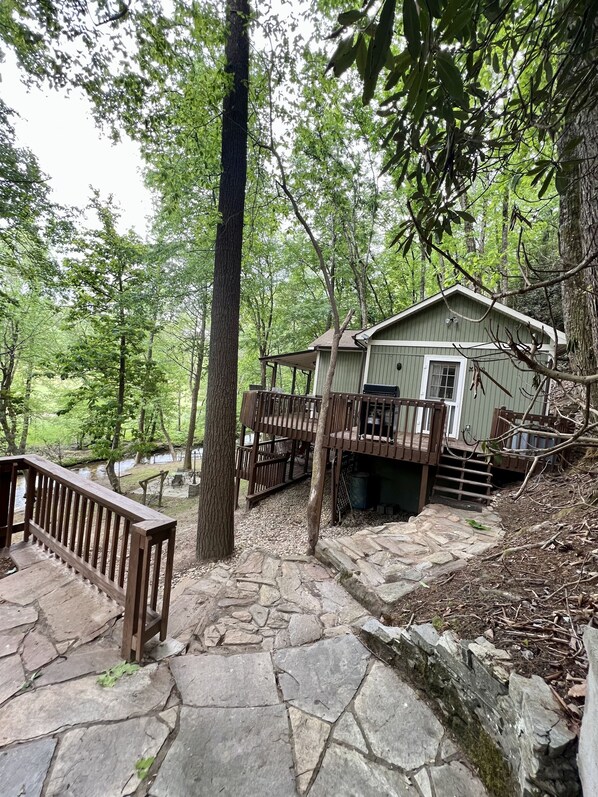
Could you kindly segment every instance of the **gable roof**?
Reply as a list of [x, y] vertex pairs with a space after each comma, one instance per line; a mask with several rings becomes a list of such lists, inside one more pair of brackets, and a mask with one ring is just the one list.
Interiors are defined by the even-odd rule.
[[408, 308], [394, 316], [356, 334], [354, 339], [367, 342], [372, 335], [400, 321], [456, 294], [460, 294], [477, 302], [485, 307], [500, 313], [547, 335], [552, 342], [559, 346], [566, 346], [566, 337], [564, 333], [557, 330], [555, 339], [554, 329], [550, 326], [542, 323], [531, 317], [493, 300], [462, 285], [456, 284], [447, 289], [442, 291], [435, 295]]
[[[339, 349], [348, 350], [363, 350], [356, 342], [354, 338], [363, 332], [359, 329], [353, 330], [345, 330], [341, 337], [339, 344]], [[329, 329], [309, 344], [308, 348], [312, 350], [324, 349], [331, 348], [334, 331], [333, 329]]]

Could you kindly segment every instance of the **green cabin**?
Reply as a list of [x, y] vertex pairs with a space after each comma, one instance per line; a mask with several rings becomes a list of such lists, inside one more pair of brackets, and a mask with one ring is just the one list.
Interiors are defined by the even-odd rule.
[[[536, 358], [551, 365], [566, 346], [565, 335], [551, 327], [460, 285], [455, 285], [365, 330], [347, 330], [341, 338], [332, 388], [332, 417], [327, 430], [334, 498], [338, 504], [341, 485], [358, 471], [367, 487], [359, 499], [362, 505], [395, 506], [408, 511], [418, 511], [432, 494], [439, 498], [480, 502], [486, 501], [494, 481], [506, 472], [524, 473], [535, 451], [553, 446], [560, 422], [550, 411], [550, 383], [539, 386], [536, 374], [511, 358], [506, 350], [510, 340], [533, 347]], [[243, 427], [275, 435], [280, 459], [286, 443], [288, 450], [287, 465], [266, 481], [288, 479], [288, 461], [297, 459], [297, 442], [313, 443], [320, 400], [330, 361], [331, 329], [311, 343], [308, 350], [266, 358], [273, 370], [274, 384], [269, 396], [261, 396], [252, 416], [242, 410]], [[306, 396], [286, 396], [276, 389], [276, 368], [285, 365], [294, 369], [292, 385], [298, 368], [308, 374]], [[496, 440], [490, 448], [483, 441]], [[253, 465], [260, 460], [256, 450]]]

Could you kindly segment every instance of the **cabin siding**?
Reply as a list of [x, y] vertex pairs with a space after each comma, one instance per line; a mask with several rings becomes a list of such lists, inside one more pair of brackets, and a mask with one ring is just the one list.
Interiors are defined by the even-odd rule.
[[[493, 309], [486, 317], [487, 308], [474, 300], [461, 295], [448, 296], [446, 303], [442, 300], [378, 332], [371, 338], [372, 342], [382, 340], [390, 341], [394, 340], [442, 342], [458, 344], [462, 342], [472, 343], [491, 342], [491, 334], [497, 334], [501, 340], [505, 340], [505, 329], [509, 330], [514, 337], [524, 342], [531, 342], [531, 335], [527, 326]], [[550, 348], [550, 341], [548, 335], [543, 335], [543, 344], [548, 352]], [[447, 324], [446, 319], [455, 316], [455, 322]], [[484, 321], [467, 320], [484, 318]]]
[[[350, 393], [359, 393], [361, 389], [362, 364], [364, 354], [361, 350], [347, 351], [340, 350], [337, 356], [337, 362], [332, 387], [333, 392]], [[318, 351], [317, 379], [314, 391], [316, 395], [322, 395], [325, 381], [330, 361], [330, 351]]]
[[[491, 349], [471, 349], [467, 351], [467, 358], [477, 357], [481, 366], [498, 382], [511, 392], [512, 398], [486, 378], [482, 378], [485, 394], [479, 388], [477, 399], [470, 388], [473, 372], [473, 364], [468, 360], [460, 421], [459, 438], [464, 439], [461, 431], [468, 423], [471, 428], [465, 442], [487, 438], [490, 432], [493, 412], [496, 407], [505, 406], [517, 412], [528, 410], [530, 398], [535, 392], [533, 381], [534, 375], [528, 371], [516, 369], [507, 355]], [[377, 346], [372, 343], [367, 377], [365, 381], [376, 384], [393, 384], [398, 386], [401, 398], [420, 398], [425, 355], [444, 357], [453, 355], [457, 358], [464, 356], [457, 351], [443, 347], [411, 346]], [[533, 403], [532, 413], [542, 413], [544, 408], [542, 396]], [[401, 369], [397, 370], [397, 363], [401, 363]]]

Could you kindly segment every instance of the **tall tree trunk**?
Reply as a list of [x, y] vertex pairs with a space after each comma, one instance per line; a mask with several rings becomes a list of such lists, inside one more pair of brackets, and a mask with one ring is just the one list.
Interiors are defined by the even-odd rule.
[[419, 302], [424, 301], [426, 292], [426, 281], [427, 259], [425, 250], [423, 244], [421, 245], [420, 270], [420, 277], [419, 298]]
[[[501, 250], [501, 290], [505, 291], [509, 291], [508, 256], [508, 241], [510, 218], [510, 200], [508, 186], [503, 191], [502, 206]], [[509, 297], [502, 300], [509, 305]]]
[[184, 454], [183, 470], [191, 470], [192, 466], [192, 454], [194, 443], [197, 420], [198, 404], [199, 392], [200, 392], [205, 355], [205, 346], [207, 303], [204, 299], [201, 322], [197, 344], [197, 356], [192, 380], [191, 399], [191, 407], [189, 417], [189, 422]]
[[22, 415], [22, 422], [20, 440], [18, 450], [18, 454], [24, 454], [26, 450], [29, 429], [31, 416], [31, 400], [33, 377], [33, 367], [30, 362], [27, 367], [27, 372], [24, 395]]
[[[124, 410], [126, 375], [126, 338], [124, 334], [121, 334], [119, 348], [119, 375], [116, 412], [116, 417], [111, 444], [111, 453], [106, 464], [106, 473], [110, 483], [111, 488], [117, 493], [121, 492], [119, 480], [115, 472], [115, 463], [120, 455], [120, 451], [122, 428], [122, 422]], [[121, 313], [121, 330], [124, 326], [124, 314]]]
[[319, 537], [321, 510], [325, 478], [327, 449], [325, 445], [325, 437], [333, 379], [335, 371], [339, 344], [342, 334], [347, 329], [354, 311], [349, 312], [341, 326], [338, 322], [338, 313], [335, 306], [332, 313], [337, 321], [332, 340], [330, 360], [322, 394], [314, 445], [310, 490], [307, 508], [308, 552], [313, 554]]
[[164, 416], [162, 408], [160, 408], [159, 413], [160, 427], [166, 441], [173, 462], [176, 462], [176, 451], [173, 444], [165, 423]]
[[249, 49], [248, 27], [250, 10], [248, 0], [226, 0], [227, 33], [225, 71], [233, 78], [223, 103], [221, 170], [219, 193], [219, 222], [216, 236], [207, 396], [206, 401], [206, 424], [198, 519], [197, 554], [198, 559], [221, 558], [230, 555], [234, 548], [235, 461], [240, 287], [247, 160]]
[[[594, 103], [585, 108], [569, 121], [560, 142], [564, 178], [561, 184], [560, 207], [560, 251], [563, 269], [567, 270], [589, 257], [594, 256], [594, 261], [590, 266], [562, 283], [563, 312], [572, 369], [578, 374], [587, 375], [596, 374], [598, 365], [598, 106]], [[593, 385], [591, 392], [591, 403], [594, 408], [598, 408], [598, 385]], [[571, 147], [573, 141], [579, 142]]]
[[[147, 397], [144, 392], [138, 422], [138, 443], [141, 447], [147, 441], [145, 432], [146, 422], [146, 401]], [[146, 357], [146, 383], [149, 378], [151, 367], [153, 360], [153, 347], [155, 335], [155, 325], [150, 332]], [[145, 452], [140, 448], [136, 451], [135, 464], [140, 464]]]

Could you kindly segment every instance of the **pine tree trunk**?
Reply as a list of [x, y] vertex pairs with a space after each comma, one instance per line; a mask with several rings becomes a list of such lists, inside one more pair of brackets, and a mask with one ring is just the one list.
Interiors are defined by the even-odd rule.
[[248, 27], [250, 10], [248, 0], [227, 0], [226, 11], [228, 31], [226, 45], [226, 70], [232, 77], [230, 88], [224, 99], [222, 128], [221, 171], [219, 193], [219, 221], [216, 238], [206, 409], [206, 423], [198, 521], [197, 556], [200, 560], [227, 557], [234, 549], [235, 460], [240, 287], [247, 160], [249, 44]]

